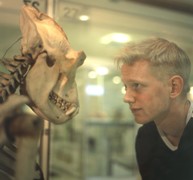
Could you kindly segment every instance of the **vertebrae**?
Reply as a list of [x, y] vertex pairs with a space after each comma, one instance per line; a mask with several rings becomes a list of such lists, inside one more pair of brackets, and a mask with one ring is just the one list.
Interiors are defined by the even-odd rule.
[[32, 62], [31, 58], [23, 56], [21, 56], [17, 55], [19, 56], [14, 56], [14, 58], [12, 59], [4, 59], [0, 60], [0, 61], [4, 66], [10, 73], [11, 74], [3, 73], [5, 72], [0, 72], [0, 104], [6, 101], [7, 98], [16, 91], [20, 84], [22, 84], [27, 74], [31, 67], [32, 63]]

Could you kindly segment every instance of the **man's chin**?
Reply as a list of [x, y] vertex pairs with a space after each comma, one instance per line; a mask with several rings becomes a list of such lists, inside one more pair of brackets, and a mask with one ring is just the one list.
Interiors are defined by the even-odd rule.
[[147, 123], [151, 121], [152, 120], [150, 120], [139, 118], [134, 117], [135, 121], [137, 124], [141, 124], [142, 125]]

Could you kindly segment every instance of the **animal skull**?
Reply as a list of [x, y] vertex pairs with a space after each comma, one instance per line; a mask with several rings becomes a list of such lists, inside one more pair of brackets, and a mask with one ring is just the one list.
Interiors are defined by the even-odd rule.
[[44, 119], [48, 120], [54, 123], [62, 123], [74, 117], [78, 113], [79, 107], [78, 97], [76, 84], [75, 79], [76, 71], [78, 67], [82, 65], [86, 57], [85, 53], [82, 51], [76, 51], [71, 48], [66, 35], [60, 26], [51, 18], [45, 14], [40, 12], [36, 9], [30, 6], [23, 6], [21, 10], [20, 23], [20, 28], [22, 33], [22, 37], [21, 48], [22, 55], [30, 57], [34, 61], [32, 67], [28, 73], [26, 77], [25, 81], [21, 89], [21, 94], [27, 95], [30, 98], [31, 102], [29, 105], [34, 111], [38, 115]]

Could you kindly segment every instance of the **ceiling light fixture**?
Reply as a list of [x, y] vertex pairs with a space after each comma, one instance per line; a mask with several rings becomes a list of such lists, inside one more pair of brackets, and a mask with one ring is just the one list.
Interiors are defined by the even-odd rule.
[[96, 70], [97, 74], [101, 75], [102, 76], [107, 75], [109, 73], [109, 69], [105, 67], [97, 67]]
[[95, 79], [97, 77], [97, 73], [95, 71], [91, 71], [88, 73], [88, 77], [91, 79]]
[[100, 39], [100, 42], [103, 44], [109, 44], [113, 42], [120, 43], [126, 43], [130, 41], [131, 41], [131, 37], [129, 35], [122, 33], [111, 33], [109, 34], [108, 34], [104, 36]]
[[92, 96], [102, 96], [104, 93], [104, 88], [102, 86], [98, 85], [87, 85], [85, 90], [87, 95]]
[[82, 21], [87, 21], [91, 18], [87, 15], [82, 15], [78, 17], [80, 18], [79, 19]]
[[121, 78], [118, 76], [114, 76], [112, 80], [114, 84], [120, 84], [121, 82]]

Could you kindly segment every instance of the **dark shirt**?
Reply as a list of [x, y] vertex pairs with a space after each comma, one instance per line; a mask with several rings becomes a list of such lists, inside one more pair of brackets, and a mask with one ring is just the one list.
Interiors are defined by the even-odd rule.
[[188, 123], [180, 140], [180, 142], [177, 150], [173, 151], [168, 148], [161, 138], [154, 122], [148, 123], [140, 127], [136, 138], [136, 153], [139, 170], [143, 180], [193, 180], [193, 118], [191, 118]]

